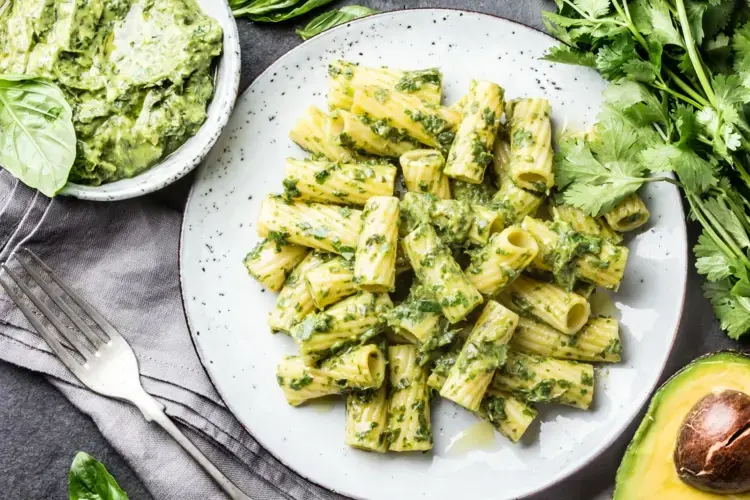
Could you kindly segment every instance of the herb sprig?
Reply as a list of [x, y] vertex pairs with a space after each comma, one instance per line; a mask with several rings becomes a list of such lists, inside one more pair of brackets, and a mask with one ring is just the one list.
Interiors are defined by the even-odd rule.
[[[545, 60], [593, 67], [611, 83], [605, 93], [605, 104], [588, 136], [564, 136], [557, 157], [557, 184], [562, 200], [594, 216], [603, 214], [647, 182], [666, 181], [680, 185], [690, 206], [690, 216], [704, 227], [695, 250], [697, 271], [708, 278], [704, 290], [728, 336], [736, 339], [750, 331], [750, 201], [750, 126], [747, 113], [750, 102], [750, 6], [737, 0], [556, 0], [558, 11], [543, 13], [549, 30], [565, 44], [550, 49]], [[677, 180], [661, 175], [668, 172], [676, 174]]]

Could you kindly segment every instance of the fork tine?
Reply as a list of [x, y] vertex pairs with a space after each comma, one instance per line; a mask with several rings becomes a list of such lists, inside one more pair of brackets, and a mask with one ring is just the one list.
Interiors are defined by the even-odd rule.
[[34, 304], [45, 317], [59, 332], [79, 353], [85, 360], [90, 357], [89, 352], [92, 350], [84, 344], [75, 334], [68, 329], [46, 305], [39, 298], [35, 296], [31, 290], [7, 265], [3, 264], [2, 267], [6, 272], [14, 281]]
[[120, 334], [110, 322], [71, 287], [64, 281], [45, 263], [35, 254], [30, 249], [24, 249], [24, 252], [32, 258], [70, 297], [85, 313], [89, 315], [100, 328], [108, 335], [110, 339], [121, 338]]
[[70, 306], [63, 301], [62, 297], [54, 291], [51, 288], [39, 274], [39, 273], [30, 266], [19, 257], [15, 258], [21, 265], [34, 279], [37, 283], [47, 294], [53, 301], [87, 338], [92, 344], [96, 350], [100, 349], [105, 343], [98, 334], [96, 334]]
[[77, 368], [81, 365], [77, 359], [68, 352], [68, 351], [57, 339], [38, 319], [34, 314], [14, 291], [4, 278], [0, 277], [0, 285], [19, 309], [34, 327], [50, 348], [61, 360], [68, 368], [75, 372]]

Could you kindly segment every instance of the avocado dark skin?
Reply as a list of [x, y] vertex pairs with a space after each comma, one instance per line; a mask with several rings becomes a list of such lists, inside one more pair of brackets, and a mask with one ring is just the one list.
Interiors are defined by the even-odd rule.
[[678, 475], [683, 482], [704, 491], [721, 494], [736, 494], [750, 491], [750, 395], [734, 390], [722, 390], [710, 394], [698, 401], [688, 414], [680, 429], [674, 454], [674, 460]]

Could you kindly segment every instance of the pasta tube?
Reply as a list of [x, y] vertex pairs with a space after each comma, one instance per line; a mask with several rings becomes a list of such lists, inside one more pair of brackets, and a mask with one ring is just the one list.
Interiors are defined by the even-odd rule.
[[352, 262], [341, 257], [335, 257], [329, 261], [310, 270], [305, 274], [304, 284], [314, 304], [318, 309], [322, 309], [356, 293], [358, 289], [354, 281], [354, 274]]
[[382, 316], [393, 307], [388, 294], [374, 294], [367, 292], [361, 292], [356, 295], [343, 300], [320, 312], [310, 314], [292, 329], [291, 333], [307, 363], [312, 363], [333, 353], [347, 346], [361, 341], [377, 333], [383, 325]]
[[593, 399], [594, 389], [594, 374], [593, 365], [526, 354], [509, 350], [506, 363], [503, 368], [497, 371], [492, 382], [492, 388], [498, 390], [512, 393], [530, 402], [546, 402], [563, 404], [584, 409], [588, 409]]
[[345, 444], [359, 449], [381, 453], [385, 453], [388, 447], [386, 431], [388, 416], [389, 401], [387, 395], [387, 384], [383, 383], [378, 389], [356, 390], [348, 394], [346, 400], [346, 413]]
[[514, 442], [519, 441], [538, 414], [537, 410], [520, 399], [507, 392], [490, 388], [484, 395], [479, 409], [476, 413], [479, 417], [491, 423], [497, 431]]
[[393, 165], [364, 163], [345, 164], [287, 158], [284, 182], [285, 195], [288, 200], [295, 199], [326, 203], [364, 205], [369, 198], [375, 196], [389, 196], [393, 194], [397, 170]]
[[549, 209], [551, 214], [554, 219], [568, 223], [574, 231], [584, 234], [604, 238], [615, 244], [619, 244], [622, 240], [622, 235], [613, 230], [606, 221], [606, 220], [589, 216], [579, 209], [569, 205], [560, 205], [550, 204]]
[[[517, 443], [539, 412], [521, 399], [508, 392], [499, 390], [489, 387], [483, 397], [479, 408], [475, 413], [478, 417], [491, 423], [496, 430], [506, 437]], [[446, 375], [448, 371], [445, 367], [454, 364], [458, 355], [458, 352], [450, 352], [445, 356], [439, 359], [436, 367], [428, 378], [428, 387], [439, 392], [442, 388], [446, 380]]]
[[469, 280], [479, 292], [488, 296], [495, 296], [517, 277], [534, 259], [539, 249], [536, 240], [519, 226], [511, 226], [499, 233], [494, 234], [486, 246], [474, 252], [471, 257], [471, 262], [465, 273]]
[[450, 185], [448, 177], [444, 175], [443, 170], [445, 161], [441, 152], [437, 150], [417, 149], [401, 155], [399, 160], [402, 170], [406, 186], [408, 191], [431, 194], [442, 199], [451, 199]]
[[547, 99], [529, 98], [512, 102], [509, 106], [510, 142], [511, 157], [509, 165], [509, 174], [514, 183], [520, 187], [533, 191], [545, 193], [554, 185], [552, 139], [550, 118], [551, 108]]
[[482, 246], [487, 244], [489, 240], [492, 228], [499, 216], [498, 212], [477, 204], [472, 204], [471, 207], [473, 214], [473, 220], [468, 235], [468, 240], [475, 244]]
[[388, 313], [386, 318], [388, 325], [395, 329], [397, 333], [411, 342], [423, 344], [439, 332], [442, 315], [439, 303], [429, 295], [422, 285], [418, 284], [412, 286], [410, 293], [405, 301], [395, 307]]
[[383, 384], [385, 378], [386, 362], [383, 352], [376, 345], [368, 344], [351, 350], [327, 360], [318, 368], [307, 366], [301, 356], [285, 356], [277, 366], [277, 382], [282, 389], [289, 404], [295, 406], [311, 399], [339, 393], [351, 388], [361, 389], [378, 388]]
[[588, 320], [590, 315], [590, 306], [586, 299], [571, 292], [567, 292], [558, 286], [548, 283], [537, 281], [520, 275], [507, 289], [505, 302], [513, 309], [523, 313], [531, 314], [565, 334], [571, 335], [579, 331]]
[[[539, 252], [533, 262], [534, 267], [543, 270], [557, 272], [556, 280], [570, 282], [577, 278], [611, 290], [617, 290], [623, 277], [628, 256], [628, 247], [617, 246], [603, 239], [589, 238], [574, 231], [564, 223], [558, 221], [552, 224], [526, 216], [522, 225], [525, 230], [534, 236], [539, 245]], [[575, 247], [580, 247], [583, 255], [576, 255]]]
[[448, 245], [455, 245], [464, 243], [467, 239], [475, 222], [475, 217], [470, 204], [455, 200], [442, 200], [432, 195], [411, 192], [407, 192], [401, 201], [400, 208], [401, 223], [399, 228], [400, 236], [404, 237], [421, 224], [432, 224], [440, 239]]
[[382, 87], [364, 87], [355, 91], [351, 111], [357, 114], [367, 115], [377, 119], [389, 119], [392, 124], [423, 144], [444, 150], [449, 148], [454, 138], [456, 129], [461, 119], [461, 114], [452, 109], [432, 104], [427, 104], [416, 96], [393, 91]]
[[354, 160], [356, 155], [350, 150], [342, 146], [330, 132], [330, 117], [315, 106], [309, 106], [298, 120], [289, 134], [290, 139], [306, 151], [315, 156], [321, 156], [335, 162], [350, 162]]
[[492, 161], [492, 152], [504, 106], [504, 90], [497, 84], [487, 81], [479, 81], [473, 80], [471, 84], [467, 101], [463, 108], [463, 118], [457, 130], [455, 139], [451, 147], [444, 172], [448, 176], [466, 182], [477, 184], [482, 182], [487, 167]]
[[457, 323], [483, 301], [482, 296], [465, 276], [449, 250], [438, 237], [433, 228], [427, 224], [421, 224], [404, 238], [403, 243], [406, 254], [418, 278], [434, 295], [440, 304], [443, 313], [451, 323]]
[[399, 199], [395, 197], [374, 196], [367, 201], [363, 213], [363, 223], [355, 256], [354, 273], [354, 281], [360, 289], [375, 292], [395, 291], [396, 262], [399, 216]]
[[388, 434], [389, 450], [398, 452], [411, 451], [426, 451], [431, 449], [433, 444], [431, 423], [429, 390], [426, 383], [427, 379], [426, 369], [417, 364], [417, 347], [409, 345], [395, 345], [388, 347], [389, 376], [391, 393], [388, 417]]
[[328, 68], [329, 79], [328, 98], [329, 108], [349, 110], [352, 106], [352, 100], [356, 89], [368, 86], [376, 86], [411, 94], [426, 102], [439, 105], [442, 97], [442, 75], [438, 69], [432, 69], [405, 71], [389, 68], [376, 68], [360, 66], [340, 59], [330, 64]]
[[288, 202], [278, 195], [269, 195], [262, 203], [256, 227], [259, 235], [265, 237], [272, 234], [283, 235], [289, 242], [325, 251], [353, 257], [361, 227], [361, 211], [348, 208], [314, 203]]
[[346, 110], [337, 110], [330, 115], [330, 132], [336, 142], [346, 148], [361, 154], [389, 157], [397, 157], [407, 152], [418, 148], [420, 144], [404, 132], [392, 126], [389, 119], [376, 120], [366, 115], [356, 115]]
[[613, 208], [604, 214], [605, 219], [614, 230], [622, 232], [631, 231], [643, 225], [648, 221], [650, 214], [646, 206], [641, 197], [636, 194], [631, 194], [625, 198]]
[[493, 146], [493, 154], [492, 165], [495, 175], [495, 183], [497, 188], [499, 188], [510, 180], [509, 173], [509, 169], [511, 154], [510, 143], [507, 132], [505, 127], [501, 125], [499, 128], [498, 133]]
[[566, 335], [545, 324], [530, 318], [521, 317], [511, 343], [512, 349], [526, 353], [578, 361], [599, 362], [619, 362], [621, 348], [618, 323], [614, 318], [602, 317], [591, 318], [581, 330], [572, 336]]
[[315, 307], [313, 298], [305, 285], [306, 276], [313, 270], [330, 259], [330, 254], [324, 254], [314, 251], [309, 253], [301, 263], [290, 274], [277, 298], [275, 306], [269, 314], [268, 323], [272, 330], [289, 333], [292, 327], [310, 313]]
[[493, 197], [492, 202], [492, 208], [497, 211], [499, 215], [493, 224], [491, 232], [500, 232], [504, 227], [515, 224], [521, 223], [526, 216], [535, 214], [542, 203], [544, 199], [542, 195], [526, 190], [515, 185], [511, 180], [504, 183]]
[[308, 251], [305, 247], [289, 244], [283, 236], [275, 235], [268, 235], [272, 238], [266, 238], [259, 242], [251, 252], [247, 254], [244, 260], [244, 264], [250, 275], [271, 291], [279, 291], [292, 270], [304, 259]]
[[440, 395], [474, 412], [478, 410], [484, 394], [491, 381], [494, 371], [505, 363], [507, 345], [515, 330], [518, 320], [518, 316], [495, 301], [488, 301], [484, 309], [462, 349], [441, 390]]

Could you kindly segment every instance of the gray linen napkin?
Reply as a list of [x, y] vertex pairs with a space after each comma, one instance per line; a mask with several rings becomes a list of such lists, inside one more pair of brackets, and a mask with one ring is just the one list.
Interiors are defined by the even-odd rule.
[[[137, 355], [145, 389], [166, 405], [167, 413], [179, 422], [188, 436], [239, 486], [256, 500], [276, 499], [325, 500], [342, 498], [296, 475], [263, 449], [226, 409], [201, 366], [188, 333], [180, 297], [177, 260], [181, 214], [145, 199], [103, 204], [87, 203], [65, 198], [51, 200], [23, 186], [0, 169], [0, 263], [21, 247], [33, 250], [107, 317], [129, 341]], [[155, 498], [167, 500], [204, 500], [225, 498], [206, 475], [162, 429], [147, 423], [135, 407], [96, 395], [83, 387], [62, 365], [6, 295], [0, 289], [0, 359], [42, 373], [79, 409], [91, 417], [115, 449], [122, 454]]]

